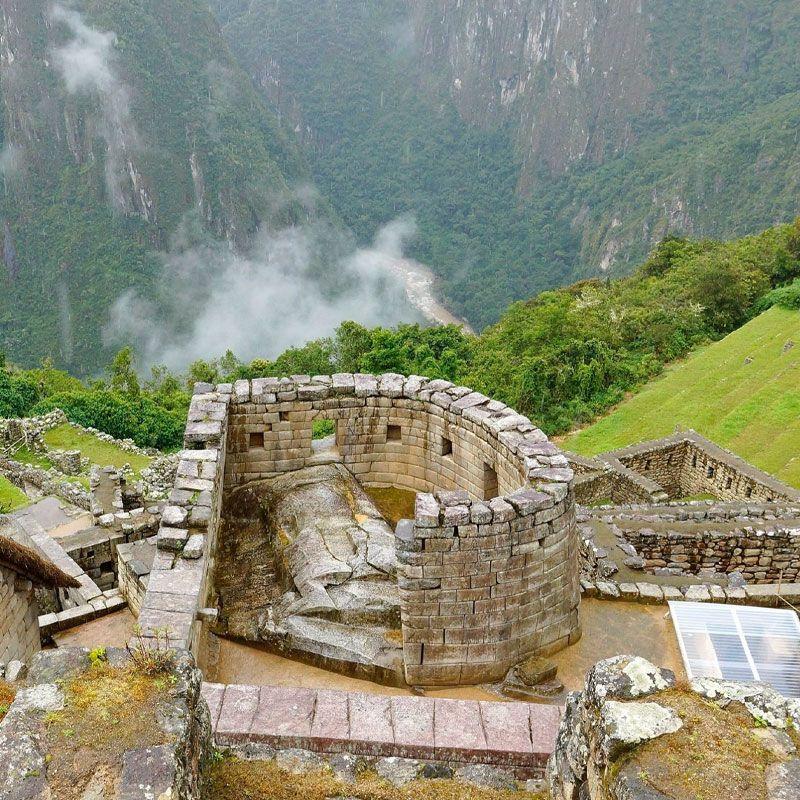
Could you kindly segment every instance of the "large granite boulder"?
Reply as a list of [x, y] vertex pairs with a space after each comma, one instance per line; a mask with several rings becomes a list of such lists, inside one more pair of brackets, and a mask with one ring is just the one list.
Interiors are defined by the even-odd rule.
[[[250, 639], [265, 622], [277, 623], [294, 616], [316, 616], [342, 623], [395, 623], [399, 618], [399, 599], [396, 583], [396, 558], [393, 532], [353, 475], [341, 463], [313, 466], [247, 485], [231, 493], [226, 502], [226, 529], [220, 554], [218, 584], [228, 633]], [[275, 579], [267, 615], [265, 603], [254, 602], [245, 585], [251, 577], [257, 579], [258, 559], [269, 562]], [[236, 549], [228, 559], [224, 540], [236, 542]], [[250, 566], [236, 559], [241, 553], [249, 554]]]
[[619, 656], [597, 663], [588, 674], [584, 691], [570, 694], [547, 775], [552, 800], [671, 800], [692, 796], [723, 800], [741, 796], [770, 800], [800, 797], [800, 761], [791, 730], [797, 723], [797, 701], [788, 700], [766, 685], [698, 678], [689, 686], [676, 686], [675, 675], [635, 656]]

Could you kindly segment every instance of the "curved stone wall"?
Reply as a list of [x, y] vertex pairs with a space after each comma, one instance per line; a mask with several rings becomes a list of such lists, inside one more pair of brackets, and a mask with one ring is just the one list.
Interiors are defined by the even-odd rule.
[[[501, 678], [510, 666], [531, 655], [555, 651], [578, 638], [579, 562], [571, 471], [565, 458], [527, 418], [488, 397], [446, 381], [389, 374], [380, 376], [341, 374], [331, 376], [255, 379], [216, 389], [230, 391], [224, 485], [231, 487], [317, 463], [321, 459], [312, 442], [312, 425], [321, 418], [334, 421], [338, 455], [364, 485], [390, 485], [418, 491], [415, 521], [398, 526], [404, 658], [407, 682], [427, 685], [471, 683]], [[186, 438], [203, 447], [203, 427], [216, 421], [198, 420]]]

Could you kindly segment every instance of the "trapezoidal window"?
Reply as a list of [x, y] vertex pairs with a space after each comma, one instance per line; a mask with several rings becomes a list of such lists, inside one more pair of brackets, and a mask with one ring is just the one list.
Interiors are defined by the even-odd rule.
[[401, 426], [397, 425], [387, 425], [387, 441], [402, 441], [402, 430]]
[[263, 432], [251, 432], [249, 435], [249, 450], [258, 449], [264, 449], [265, 444]]
[[697, 456], [695, 453], [692, 458], [692, 466], [693, 468], [697, 467], [697, 460], [698, 462]]
[[499, 496], [498, 478], [497, 473], [491, 464], [484, 463], [483, 468], [483, 500], [490, 500]]
[[708, 479], [713, 478], [715, 475], [715, 468], [712, 466], [708, 466], [707, 468], [706, 475]]
[[452, 457], [453, 451], [453, 444], [452, 440], [446, 437], [442, 437], [441, 444], [441, 455], [444, 457]]
[[732, 488], [733, 480], [731, 477], [728, 477], [726, 481], [726, 489], [730, 489]]

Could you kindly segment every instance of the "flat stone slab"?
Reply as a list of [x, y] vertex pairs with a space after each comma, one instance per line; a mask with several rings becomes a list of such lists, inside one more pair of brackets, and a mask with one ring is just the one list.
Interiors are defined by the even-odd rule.
[[562, 714], [560, 706], [507, 702], [466, 701], [412, 696], [393, 697], [356, 692], [288, 687], [227, 685], [203, 683], [202, 693], [210, 708], [216, 743], [220, 747], [265, 744], [281, 749], [298, 747], [320, 753], [351, 753], [355, 755], [395, 757], [497, 765], [525, 768], [542, 768], [553, 751]]

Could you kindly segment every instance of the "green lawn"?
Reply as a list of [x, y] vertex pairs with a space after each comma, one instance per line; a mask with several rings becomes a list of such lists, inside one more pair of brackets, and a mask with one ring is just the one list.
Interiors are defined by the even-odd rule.
[[672, 433], [679, 426], [693, 429], [795, 487], [800, 487], [800, 312], [774, 307], [722, 340], [698, 351], [684, 361], [667, 369], [664, 374], [588, 428], [565, 437], [563, 447], [585, 455], [592, 455]]
[[126, 463], [130, 464], [137, 476], [153, 460], [149, 457], [124, 451], [115, 445], [101, 440], [90, 434], [85, 433], [68, 424], [64, 424], [46, 432], [44, 436], [45, 442], [51, 447], [64, 450], [80, 450], [83, 457], [87, 457], [92, 464], [96, 464], [102, 467], [108, 466], [121, 467]]
[[2, 476], [0, 476], [0, 513], [13, 511], [30, 503], [29, 499], [23, 492]]

